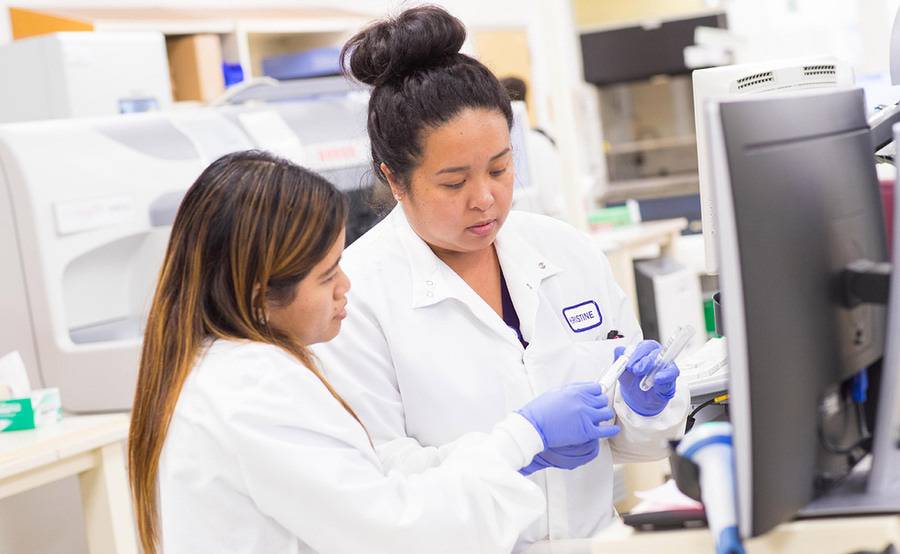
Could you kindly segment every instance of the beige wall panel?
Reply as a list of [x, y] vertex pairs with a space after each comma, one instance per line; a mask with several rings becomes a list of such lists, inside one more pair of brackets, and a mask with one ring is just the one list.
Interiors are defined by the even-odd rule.
[[526, 29], [486, 29], [476, 30], [473, 37], [478, 58], [483, 63], [499, 78], [514, 76], [521, 78], [525, 81], [529, 91], [527, 103], [529, 119], [533, 127], [535, 123], [535, 119], [531, 89], [531, 60]]
[[576, 25], [580, 27], [587, 27], [629, 22], [646, 18], [675, 17], [706, 9], [705, 1], [701, 0], [573, 0], [572, 4]]

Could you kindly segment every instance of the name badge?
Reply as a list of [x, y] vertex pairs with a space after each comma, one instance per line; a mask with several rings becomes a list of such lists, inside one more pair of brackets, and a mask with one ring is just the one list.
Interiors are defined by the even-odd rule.
[[603, 320], [602, 315], [596, 302], [589, 300], [573, 306], [569, 307], [563, 309], [562, 313], [572, 331], [578, 333], [592, 329], [601, 325]]

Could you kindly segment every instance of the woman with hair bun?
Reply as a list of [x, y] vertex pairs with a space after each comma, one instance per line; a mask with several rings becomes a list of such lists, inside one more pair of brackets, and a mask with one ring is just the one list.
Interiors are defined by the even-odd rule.
[[641, 329], [602, 252], [589, 237], [552, 218], [510, 210], [514, 177], [510, 135], [512, 116], [509, 97], [494, 75], [482, 63], [460, 52], [467, 33], [461, 22], [440, 8], [424, 5], [371, 25], [350, 39], [342, 51], [342, 63], [350, 77], [372, 86], [367, 123], [375, 174], [391, 191], [398, 204], [387, 217], [346, 250], [343, 267], [356, 283], [343, 334], [316, 351], [369, 430], [383, 464], [390, 468], [413, 473], [440, 463], [442, 453], [468, 432], [489, 430], [512, 409], [542, 393], [573, 382], [595, 381], [628, 344], [637, 347], [621, 378], [603, 401], [613, 408], [620, 433], [574, 446], [544, 449], [521, 473], [553, 468], [530, 476], [545, 494], [547, 513], [521, 534], [516, 550], [536, 540], [590, 537], [614, 521], [612, 463], [651, 461], [667, 456], [667, 439], [680, 435], [688, 407], [687, 390], [677, 385], [678, 368], [673, 364], [661, 369], [651, 390], [642, 392], [638, 383], [653, 361], [659, 343], [642, 340]]

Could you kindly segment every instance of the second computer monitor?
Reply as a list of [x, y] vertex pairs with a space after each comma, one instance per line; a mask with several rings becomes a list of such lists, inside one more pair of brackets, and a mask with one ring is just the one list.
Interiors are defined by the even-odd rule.
[[830, 469], [822, 423], [829, 409], [840, 411], [843, 407], [836, 394], [844, 380], [883, 357], [886, 310], [869, 304], [847, 309], [840, 301], [841, 271], [854, 260], [884, 261], [887, 257], [884, 226], [863, 93], [860, 89], [832, 89], [749, 99], [715, 101], [707, 104], [708, 138], [712, 161], [715, 204], [719, 223], [718, 246], [725, 326], [728, 330], [731, 406], [738, 484], [740, 528], [743, 536], [756, 536], [789, 519], [821, 492], [815, 487]]

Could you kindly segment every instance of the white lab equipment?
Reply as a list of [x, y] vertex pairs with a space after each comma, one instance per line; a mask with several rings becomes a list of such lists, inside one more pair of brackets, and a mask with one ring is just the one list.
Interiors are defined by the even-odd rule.
[[706, 101], [712, 98], [733, 95], [763, 94], [835, 86], [849, 86], [854, 84], [853, 70], [848, 63], [831, 57], [816, 57], [805, 59], [792, 59], [724, 66], [693, 71], [693, 94], [702, 221], [707, 273], [718, 273], [719, 264], [716, 249], [716, 237], [718, 229], [714, 207], [712, 162], [708, 149], [706, 135], [707, 126], [704, 107]]
[[8, 263], [0, 273], [7, 286], [0, 290], [3, 305], [10, 301], [15, 313], [0, 323], [0, 350], [16, 348], [22, 352], [33, 383], [60, 387], [65, 408], [73, 412], [127, 409], [131, 404], [140, 344], [141, 326], [168, 237], [168, 227], [182, 194], [205, 165], [189, 140], [160, 114], [98, 119], [46, 121], [0, 126], [0, 234], [15, 238], [2, 242], [0, 256]]
[[701, 494], [710, 530], [715, 541], [717, 554], [743, 554], [744, 551], [738, 530], [736, 489], [732, 448], [732, 428], [729, 422], [707, 422], [694, 427], [679, 443], [676, 451], [681, 456], [695, 463], [700, 468], [699, 475]]
[[16, 40], [0, 46], [0, 65], [3, 69], [3, 85], [0, 89], [0, 122], [108, 115], [153, 109], [167, 109], [173, 104], [164, 36], [156, 32], [63, 32]]
[[680, 380], [688, 386], [692, 397], [692, 404], [699, 405], [698, 399], [703, 398], [726, 391], [728, 387], [728, 365], [726, 337], [711, 338], [701, 348], [678, 357], [676, 362], [681, 372]]
[[699, 348], [706, 339], [702, 308], [702, 295], [699, 277], [694, 269], [685, 266], [670, 256], [634, 262], [634, 277], [641, 325], [646, 337], [655, 339], [664, 344], [685, 325], [690, 325], [694, 331], [688, 339], [688, 347]]
[[[176, 112], [18, 123], [0, 126], [0, 256], [6, 263], [0, 267], [0, 303], [6, 315], [0, 322], [0, 353], [19, 349], [36, 387], [60, 387], [65, 410], [79, 412], [129, 409], [132, 400], [144, 317], [151, 297], [174, 215], [184, 193], [205, 166], [224, 153], [258, 147], [270, 137], [263, 135], [252, 139], [240, 116], [249, 112], [271, 112], [265, 118], [282, 120], [303, 146], [300, 161], [316, 170], [347, 193], [364, 203], [371, 177], [364, 122], [367, 96], [353, 93], [274, 103], [180, 110]], [[351, 213], [349, 228], [369, 216]]]

